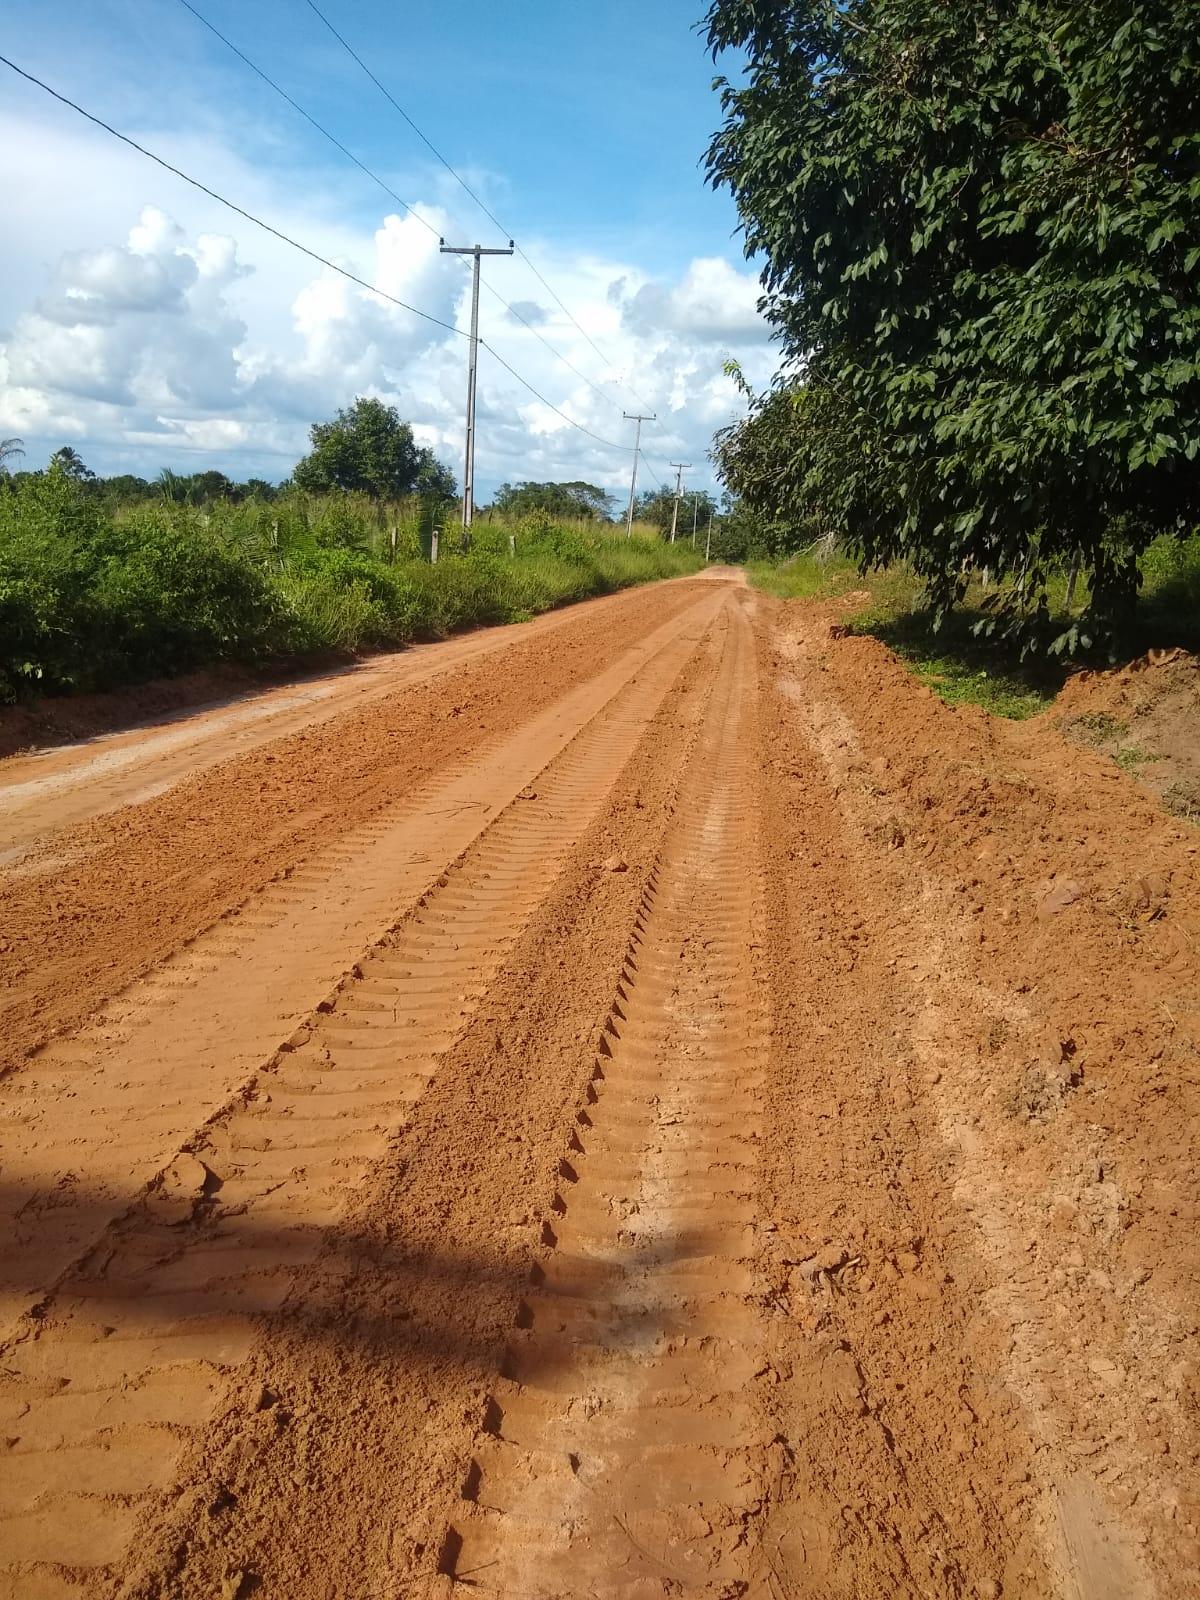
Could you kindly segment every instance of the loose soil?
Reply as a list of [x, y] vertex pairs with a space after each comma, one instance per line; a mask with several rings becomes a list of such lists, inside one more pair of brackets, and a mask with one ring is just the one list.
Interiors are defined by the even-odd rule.
[[1152, 652], [1117, 673], [1083, 672], [1070, 679], [1049, 714], [1066, 735], [1077, 742], [1105, 752], [1161, 801], [1168, 812], [1200, 824], [1200, 658], [1179, 649]]
[[0, 1258], [0, 1597], [109, 1600], [377, 1600], [383, 1596], [622, 1597], [1167, 1597], [1200, 1595], [1197, 1171], [1200, 1094], [1200, 840], [1105, 754], [1071, 741], [1049, 717], [1014, 725], [940, 702], [874, 639], [835, 636], [826, 607], [770, 601], [720, 573], [591, 604], [530, 626], [430, 648], [420, 665], [331, 678], [307, 701], [287, 689], [206, 711], [90, 746], [0, 765], [5, 1049], [0, 1197], [8, 1223]]

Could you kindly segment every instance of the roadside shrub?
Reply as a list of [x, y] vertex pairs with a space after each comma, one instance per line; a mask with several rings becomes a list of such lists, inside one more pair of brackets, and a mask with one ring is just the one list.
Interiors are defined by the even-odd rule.
[[346, 651], [356, 649], [364, 643], [382, 641], [389, 623], [386, 614], [360, 584], [335, 584], [319, 571], [300, 572], [288, 571], [276, 578], [276, 587], [289, 618], [292, 651], [297, 654], [327, 651]]
[[1189, 538], [1160, 537], [1144, 551], [1141, 563], [1144, 593], [1156, 599], [1168, 593], [1173, 600], [1200, 611], [1200, 532], [1193, 532]]
[[71, 686], [71, 677], [64, 671], [69, 635], [62, 626], [66, 612], [63, 597], [50, 576], [30, 573], [0, 554], [0, 702], [11, 702], [30, 689], [57, 690]]
[[[423, 501], [381, 507], [359, 495], [312, 496], [298, 491], [200, 506], [145, 498], [123, 505], [86, 493], [59, 471], [0, 485], [0, 701], [34, 692], [63, 693], [185, 671], [213, 662], [382, 647], [444, 636], [463, 628], [524, 618], [551, 607], [632, 584], [694, 570], [701, 563], [688, 546], [557, 524], [544, 513], [478, 525], [470, 553], [447, 552], [435, 568], [419, 557], [432, 513]], [[516, 537], [516, 556], [509, 556], [510, 530]], [[390, 528], [398, 531], [393, 561]]]
[[98, 561], [90, 598], [101, 637], [95, 641], [102, 680], [181, 672], [209, 662], [259, 657], [290, 646], [286, 611], [264, 572], [196, 527], [180, 526], [165, 509], [152, 507], [97, 540]]
[[563, 603], [573, 602], [609, 588], [608, 581], [596, 581], [601, 575], [598, 564], [576, 559], [568, 559], [556, 554], [540, 552], [525, 560], [514, 564], [510, 580], [510, 590], [515, 609], [523, 614], [533, 614]]

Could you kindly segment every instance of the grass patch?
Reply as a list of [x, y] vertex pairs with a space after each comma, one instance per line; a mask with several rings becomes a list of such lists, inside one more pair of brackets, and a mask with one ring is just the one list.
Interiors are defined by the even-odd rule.
[[1064, 730], [1079, 741], [1098, 748], [1117, 741], [1129, 733], [1128, 723], [1105, 712], [1087, 712], [1074, 717], [1064, 724]]
[[1135, 777], [1142, 766], [1164, 759], [1161, 754], [1145, 750], [1135, 745], [1121, 747], [1113, 753], [1113, 759], [1120, 768]]
[[826, 558], [806, 552], [779, 562], [762, 560], [747, 563], [746, 570], [749, 581], [756, 587], [780, 599], [811, 598], [835, 598], [862, 587], [865, 582], [854, 563], [837, 552]]
[[846, 619], [853, 631], [878, 637], [909, 665], [916, 676], [949, 704], [976, 704], [994, 714], [1022, 721], [1047, 709], [1066, 678], [1066, 669], [1056, 662], [1042, 660], [1020, 661], [1017, 652], [975, 637], [970, 630], [974, 617], [970, 612], [955, 613], [936, 630], [928, 612], [917, 610], [894, 611], [874, 600], [866, 609]]
[[1200, 824], [1200, 786], [1183, 781], [1177, 781], [1164, 789], [1161, 797], [1166, 808], [1174, 815], [1193, 824]]

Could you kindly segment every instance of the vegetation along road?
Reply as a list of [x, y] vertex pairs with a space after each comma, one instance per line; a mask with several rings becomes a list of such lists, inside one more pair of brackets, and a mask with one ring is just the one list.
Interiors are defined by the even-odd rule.
[[1196, 838], [1103, 756], [1068, 742], [1046, 718], [1010, 723], [936, 699], [878, 641], [831, 627], [838, 602], [770, 599], [726, 568], [559, 612], [2, 767], [4, 1015], [2, 1595], [15, 1597], [505, 1595], [1153, 1595], [1193, 1593], [1198, 1562], [1195, 1196], [1200, 913]]

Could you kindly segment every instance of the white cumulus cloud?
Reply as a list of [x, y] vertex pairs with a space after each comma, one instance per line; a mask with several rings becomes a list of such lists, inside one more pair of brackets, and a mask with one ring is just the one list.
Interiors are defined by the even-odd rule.
[[[448, 218], [435, 204], [363, 227], [337, 220], [337, 196], [308, 194], [299, 214], [284, 193], [259, 197], [261, 212], [367, 283], [437, 320], [427, 321], [187, 195], [175, 205], [131, 203], [128, 170], [107, 201], [81, 224], [88, 241], [64, 247], [63, 209], [26, 192], [21, 208], [30, 248], [17, 270], [0, 266], [0, 289], [16, 312], [0, 339], [0, 436], [24, 436], [30, 465], [69, 442], [99, 471], [218, 468], [234, 476], [284, 476], [306, 448], [308, 425], [367, 393], [392, 402], [457, 474], [461, 472], [469, 277], [460, 258], [441, 256], [437, 244]], [[712, 482], [704, 458], [714, 430], [739, 410], [737, 391], [721, 370], [726, 355], [736, 356], [753, 383], [767, 382], [776, 360], [755, 307], [759, 288], [752, 273], [719, 256], [698, 257], [672, 280], [655, 275], [636, 262], [527, 241], [527, 248], [572, 315], [564, 314], [518, 256], [484, 261], [486, 282], [527, 320], [524, 326], [488, 291], [482, 301], [481, 333], [501, 361], [481, 351], [477, 475], [483, 491], [505, 479], [584, 477], [618, 490], [629, 478], [631, 431], [623, 410], [654, 410], [658, 420], [644, 432], [649, 484], [671, 457], [695, 462], [694, 483]], [[195, 164], [227, 173], [230, 192], [250, 196], [263, 180], [219, 147]], [[54, 266], [37, 268], [30, 259], [40, 246]]]

